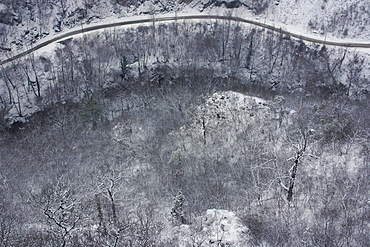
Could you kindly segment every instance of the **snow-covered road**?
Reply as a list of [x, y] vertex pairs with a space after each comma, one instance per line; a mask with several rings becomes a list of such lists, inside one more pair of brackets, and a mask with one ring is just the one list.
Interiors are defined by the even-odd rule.
[[118, 20], [103, 24], [99, 23], [93, 24], [89, 26], [74, 30], [67, 31], [64, 33], [50, 39], [45, 40], [31, 48], [1, 61], [0, 62], [0, 66], [16, 60], [51, 44], [61, 40], [81, 34], [101, 29], [147, 23], [154, 22], [172, 21], [181, 20], [227, 20], [244, 23], [261, 27], [276, 32], [281, 33], [290, 37], [310, 42], [334, 46], [358, 48], [370, 48], [370, 43], [355, 42], [346, 40], [337, 40], [337, 41], [325, 39], [319, 37], [315, 37], [311, 35], [294, 32], [277, 25], [264, 23], [257, 20], [253, 20], [239, 17], [215, 15], [178, 15], [174, 16], [154, 17], [129, 20]]

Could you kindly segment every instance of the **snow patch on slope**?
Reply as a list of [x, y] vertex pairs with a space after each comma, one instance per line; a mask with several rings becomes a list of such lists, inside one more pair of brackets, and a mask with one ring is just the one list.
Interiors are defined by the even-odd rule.
[[[319, 35], [323, 37], [327, 35], [332, 37], [341, 38], [348, 35], [351, 38], [360, 41], [368, 41], [370, 38], [370, 31], [361, 23], [352, 23], [354, 24], [358, 24], [358, 26], [351, 25], [350, 21], [354, 20], [357, 11], [364, 8], [364, 11], [359, 18], [357, 15], [358, 21], [359, 22], [366, 20], [369, 6], [364, 5], [362, 1], [352, 0], [337, 1], [327, 0], [307, 0], [303, 1], [291, 0], [282, 0], [279, 5], [271, 5], [266, 15], [266, 17], [273, 20], [277, 23], [282, 23], [292, 27], [294, 26], [306, 33], [311, 33]], [[346, 27], [347, 29], [347, 35], [344, 35]], [[343, 16], [345, 20], [340, 19]], [[339, 22], [343, 21], [343, 25]]]
[[192, 225], [182, 225], [173, 227], [168, 231], [164, 231], [162, 237], [163, 240], [169, 239], [172, 243], [176, 243], [176, 246], [182, 247], [193, 246], [199, 246], [210, 247], [223, 246], [244, 247], [251, 246], [248, 242], [250, 238], [249, 233], [249, 229], [241, 223], [241, 220], [232, 212], [226, 210], [216, 209], [208, 209], [205, 214], [194, 219]]

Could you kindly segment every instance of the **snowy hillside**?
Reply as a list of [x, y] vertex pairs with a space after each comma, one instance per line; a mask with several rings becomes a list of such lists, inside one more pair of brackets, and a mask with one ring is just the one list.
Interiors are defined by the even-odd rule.
[[328, 0], [280, 0], [278, 5], [270, 5], [264, 16], [268, 19], [273, 19], [277, 23], [283, 23], [295, 28], [303, 30], [308, 33], [316, 33], [322, 36], [341, 38], [349, 38], [355, 40], [370, 41], [370, 6], [367, 1], [357, 0], [346, 0], [342, 1]]
[[[60, 246], [67, 247], [90, 246], [210, 247], [337, 246], [367, 246], [370, 241], [369, 199], [370, 149], [370, 53], [368, 48], [357, 48], [328, 44], [327, 40], [345, 40], [369, 41], [369, 7], [366, 1], [300, 0], [3, 0], [0, 4], [0, 59], [13, 57], [0, 65], [0, 246]], [[212, 18], [185, 19], [186, 15], [213, 14]], [[138, 21], [125, 26], [116, 23], [123, 20]], [[52, 42], [35, 51], [28, 48]], [[108, 24], [113, 22], [117, 24], [96, 29], [98, 24]], [[159, 16], [175, 16], [175, 19], [155, 19]], [[326, 42], [312, 41], [309, 37], [319, 37]], [[249, 21], [228, 18], [223, 16], [243, 17]], [[33, 52], [17, 56], [12, 56], [26, 50]], [[146, 23], [137, 22], [146, 16]]]
[[177, 1], [171, 0], [151, 1], [81, 1], [61, 0], [31, 2], [20, 0], [16, 3], [9, 1], [0, 4], [0, 28], [1, 32], [0, 43], [0, 50], [3, 56], [8, 56], [15, 52], [26, 49], [39, 40], [74, 27], [82, 27], [92, 22], [99, 22], [107, 18], [119, 18], [140, 15], [148, 15], [153, 16], [157, 14], [170, 13], [204, 13], [226, 15], [232, 15], [260, 20], [278, 25], [286, 25], [287, 29], [305, 33], [311, 33], [322, 37], [343, 38], [361, 41], [368, 41], [370, 36], [369, 23], [369, 5], [363, 1], [357, 0], [336, 1], [332, 0], [323, 1], [319, 0], [299, 1], [292, 0], [274, 1], [252, 1], [248, 0], [228, 1], [209, 0], [195, 1]]

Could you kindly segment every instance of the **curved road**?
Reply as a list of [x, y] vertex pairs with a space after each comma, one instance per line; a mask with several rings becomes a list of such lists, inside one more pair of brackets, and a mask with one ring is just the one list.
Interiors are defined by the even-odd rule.
[[[295, 38], [315, 43], [337, 46], [347, 47], [366, 48], [370, 48], [370, 43], [361, 43], [345, 42], [329, 41], [317, 38], [308, 37], [303, 35], [293, 33], [271, 25], [259, 22], [259, 21], [250, 20], [238, 17], [227, 16], [209, 15], [192, 15], [190, 16], [162, 17], [155, 18], [154, 20], [157, 22], [165, 21], [182, 20], [212, 19], [213, 20], [229, 20], [237, 22], [247, 23], [277, 32], [288, 35]], [[0, 62], [0, 66], [13, 61], [31, 53], [50, 44], [70, 37], [79, 34], [96, 30], [107, 28], [136, 24], [153, 22], [153, 18], [147, 18], [147, 19], [124, 21], [106, 24], [99, 24], [81, 29], [67, 32], [63, 34], [41, 43], [27, 50], [16, 55], [6, 59]]]

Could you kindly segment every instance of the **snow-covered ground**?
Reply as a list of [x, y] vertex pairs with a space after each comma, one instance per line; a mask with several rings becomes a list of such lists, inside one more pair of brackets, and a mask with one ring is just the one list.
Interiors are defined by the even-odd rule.
[[[66, 32], [71, 32], [84, 29], [90, 27], [97, 27], [102, 25], [116, 23], [124, 21], [130, 21], [150, 19], [156, 19], [168, 17], [175, 18], [173, 17], [194, 16], [194, 17], [204, 15], [204, 13], [200, 13], [192, 9], [193, 10], [183, 11], [175, 14], [171, 13], [162, 14], [154, 15], [149, 15], [133, 16], [121, 18], [110, 17], [102, 20], [97, 20], [88, 24], [75, 27]], [[264, 20], [263, 23], [272, 26], [276, 27], [289, 32], [296, 35], [308, 37], [308, 38], [321, 39], [326, 41], [341, 42], [353, 42], [355, 43], [359, 41], [355, 39], [340, 39], [336, 37], [327, 37], [327, 35], [321, 35], [317, 33], [309, 33], [298, 26], [286, 24], [277, 24], [273, 21], [269, 20]], [[6, 57], [4, 55], [2, 59], [13, 56], [45, 42], [49, 41], [55, 38], [62, 37], [64, 33], [59, 34], [49, 35], [46, 39], [41, 39], [37, 42], [20, 50], [13, 54], [8, 53]], [[38, 56], [44, 53], [49, 53], [53, 52], [58, 45], [58, 43], [54, 42], [34, 52], [35, 55]], [[253, 19], [253, 14], [246, 12], [241, 13], [236, 11], [235, 15], [232, 16], [238, 17], [242, 16], [242, 18], [249, 20], [257, 21], [262, 23], [262, 20], [258, 19]], [[141, 25], [151, 25], [151, 23], [142, 23], [138, 24], [131, 24], [119, 27], [114, 27], [115, 29], [120, 28], [129, 28]], [[362, 53], [369, 53], [370, 49], [366, 48], [350, 48]], [[210, 10], [208, 14], [211, 15], [220, 15], [218, 11], [214, 11]], [[74, 38], [78, 38], [84, 35], [83, 33], [73, 35]], [[92, 32], [100, 32], [106, 29], [100, 29]], [[224, 15], [228, 15], [226, 12]], [[364, 41], [359, 43], [365, 43]], [[172, 22], [173, 20], [167, 21]], [[199, 19], [195, 21], [200, 21]]]
[[[137, 20], [156, 17], [161, 17], [195, 15], [205, 14], [214, 15], [230, 15], [256, 21], [278, 27], [296, 34], [314, 38], [320, 38], [324, 40], [356, 42], [368, 42], [370, 39], [370, 31], [366, 23], [369, 7], [360, 8], [361, 3], [356, 0], [336, 1], [331, 1], [311, 0], [307, 1], [283, 0], [278, 5], [270, 4], [265, 13], [256, 16], [253, 11], [244, 6], [232, 9], [212, 5], [203, 10], [204, 5], [207, 1], [192, 2], [190, 5], [182, 4], [175, 5], [171, 3], [171, 10], [161, 14], [158, 9], [159, 7], [150, 1], [147, 1], [137, 7], [131, 6], [124, 11], [105, 8], [94, 7], [88, 10], [87, 15], [91, 17], [87, 20], [74, 23], [70, 29], [65, 27], [61, 33], [55, 33], [51, 24], [47, 29], [41, 31], [47, 34], [42, 38], [31, 44], [27, 44], [27, 40], [18, 40], [24, 44], [24, 46], [11, 46], [13, 52], [4, 52], [0, 53], [0, 58], [3, 59], [19, 53], [47, 40], [59, 36], [63, 33], [84, 28], [85, 27], [103, 24], [107, 24], [125, 20]], [[10, 27], [9, 32], [9, 40], [16, 40], [32, 27], [27, 25], [23, 27]], [[337, 19], [343, 23], [343, 30], [338, 31], [333, 25], [334, 19], [336, 15], [341, 15]], [[72, 10], [83, 7], [74, 1], [67, 2], [69, 9]], [[346, 28], [355, 18], [364, 21], [350, 29]], [[53, 46], [43, 47], [43, 51], [53, 50]], [[56, 15], [55, 10], [47, 15]], [[368, 52], [368, 49], [361, 49], [361, 51]], [[347, 35], [340, 34], [346, 31]], [[358, 13], [360, 9], [364, 12]], [[95, 16], [99, 18], [92, 18]]]
[[[102, 17], [93, 19], [88, 23], [77, 25], [70, 29], [65, 29], [60, 33], [56, 33], [51, 30], [43, 30], [51, 33], [44, 38], [40, 39], [30, 46], [23, 46], [23, 48], [13, 53], [4, 53], [0, 54], [0, 60], [19, 53], [37, 45], [60, 36], [66, 33], [90, 27], [126, 21], [138, 20], [167, 17], [210, 15], [232, 16], [239, 17], [264, 23], [287, 30], [296, 34], [314, 38], [318, 38], [335, 41], [366, 41], [368, 36], [367, 27], [364, 27], [364, 32], [359, 33], [358, 39], [350, 38], [339, 38], [334, 35], [324, 35], [308, 27], [307, 24], [313, 17], [324, 18], [326, 11], [328, 11], [328, 18], [338, 11], [343, 11], [356, 1], [345, 1], [335, 4], [328, 0], [323, 10], [318, 0], [313, 0], [309, 1], [280, 1], [279, 5], [271, 5], [265, 13], [257, 16], [252, 11], [245, 7], [230, 9], [220, 7], [212, 6], [203, 10], [199, 4], [181, 5], [177, 6], [174, 10], [167, 13], [160, 13], [155, 11], [156, 6], [148, 2], [137, 7], [128, 8], [126, 12], [117, 12], [107, 9], [91, 9], [89, 14], [90, 16], [97, 15]], [[34, 103], [32, 97], [23, 96], [23, 89], [19, 91], [23, 104], [23, 116], [27, 117], [39, 109], [34, 109]], [[34, 52], [35, 57], [43, 55], [50, 57], [54, 50], [58, 47], [62, 47], [64, 45], [54, 42]], [[361, 57], [365, 57], [365, 65], [369, 60], [370, 49], [364, 48], [351, 48], [349, 52], [359, 53]], [[152, 25], [150, 22], [142, 24], [132, 24], [125, 26], [115, 27], [111, 29], [121, 29], [134, 27], [140, 25]], [[368, 63], [362, 72], [365, 77], [370, 75], [370, 67]], [[12, 117], [17, 115], [16, 108], [12, 108], [9, 113]], [[72, 37], [79, 38], [85, 34], [77, 34]], [[71, 4], [71, 10], [79, 6]], [[15, 38], [17, 32], [10, 34]], [[14, 31], [20, 30], [15, 27], [12, 27]], [[101, 32], [105, 29], [103, 29], [92, 32]], [[6, 89], [3, 86], [4, 94]], [[202, 20], [195, 20], [198, 22]]]
[[197, 217], [192, 225], [188, 225], [172, 226], [168, 225], [161, 235], [163, 240], [169, 240], [176, 243], [178, 247], [197, 246], [211, 247], [222, 246], [244, 247], [251, 246], [248, 242], [249, 238], [249, 229], [242, 224], [240, 219], [232, 212], [226, 210], [216, 209], [208, 209], [204, 215]]
[[[296, 26], [302, 30], [308, 32], [314, 32], [323, 33], [331, 38], [342, 38], [346, 28], [352, 28], [347, 30], [347, 35], [358, 41], [370, 41], [370, 31], [368, 26], [366, 26], [365, 22], [369, 17], [370, 4], [363, 4], [367, 1], [348, 0], [340, 1], [304, 0], [306, 1], [284, 0], [277, 6], [272, 6], [269, 10], [269, 17], [273, 16], [277, 22], [286, 24], [292, 26]], [[341, 21], [347, 21], [343, 27], [343, 30], [332, 31], [332, 25], [341, 25]], [[360, 15], [358, 18], [358, 23], [354, 23], [351, 26], [350, 22], [355, 21], [355, 15]], [[358, 13], [361, 9], [363, 13]]]

